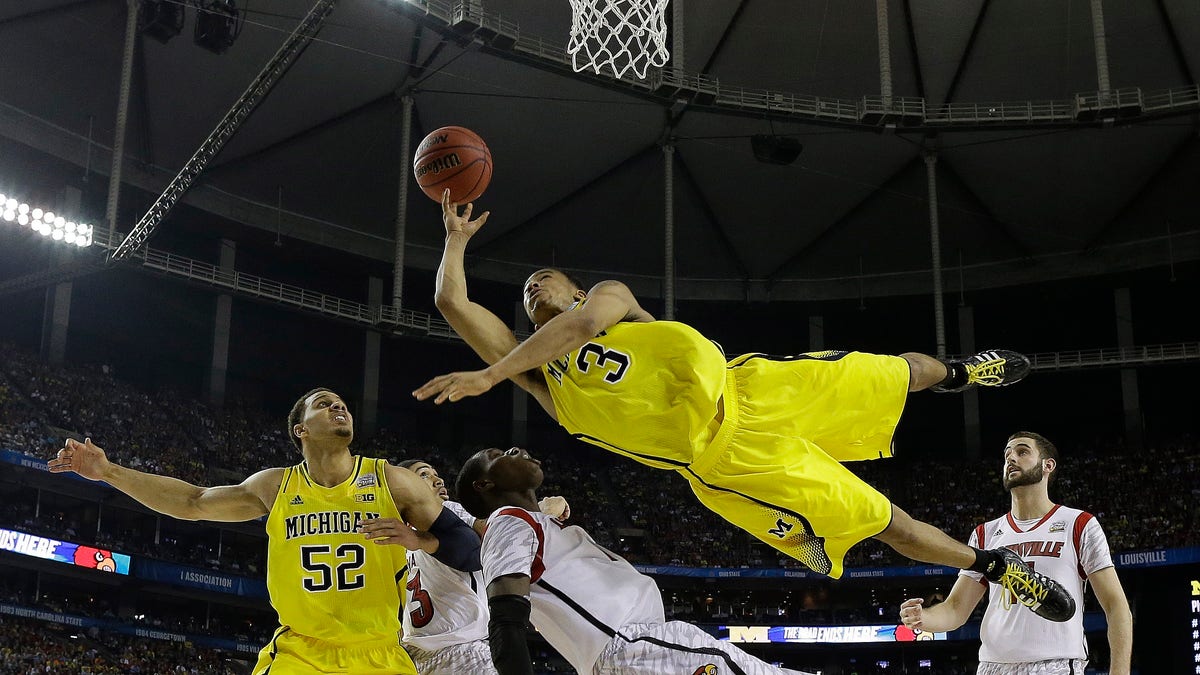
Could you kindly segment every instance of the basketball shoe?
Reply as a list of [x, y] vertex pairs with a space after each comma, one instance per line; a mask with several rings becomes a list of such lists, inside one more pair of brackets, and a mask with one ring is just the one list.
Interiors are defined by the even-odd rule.
[[1014, 604], [1021, 604], [1029, 608], [1036, 614], [1049, 621], [1060, 622], [1066, 621], [1074, 616], [1076, 608], [1075, 601], [1060, 583], [1044, 575], [1033, 571], [1016, 553], [1006, 548], [997, 548], [988, 552], [1000, 555], [1001, 562], [984, 572], [985, 578], [1002, 586], [1002, 605], [1006, 610]]
[[997, 349], [983, 351], [964, 359], [945, 362], [955, 376], [948, 381], [932, 387], [932, 391], [940, 393], [952, 393], [961, 392], [973, 386], [999, 387], [1013, 384], [1025, 378], [1031, 370], [1031, 364], [1028, 358], [1014, 351]]

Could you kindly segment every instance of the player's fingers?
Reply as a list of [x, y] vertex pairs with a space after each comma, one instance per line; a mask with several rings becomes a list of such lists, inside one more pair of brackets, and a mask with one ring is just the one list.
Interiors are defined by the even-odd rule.
[[469, 221], [471, 217], [471, 214], [473, 210], [473, 202], [471, 202], [466, 205], [464, 212], [462, 214], [462, 218]]
[[490, 215], [490, 211], [486, 211], [482, 214], [481, 214], [477, 221], [478, 226], [482, 227]]
[[450, 189], [446, 187], [443, 191], [441, 201], [443, 209], [444, 215], [450, 211], [450, 201], [449, 197], [450, 193]]

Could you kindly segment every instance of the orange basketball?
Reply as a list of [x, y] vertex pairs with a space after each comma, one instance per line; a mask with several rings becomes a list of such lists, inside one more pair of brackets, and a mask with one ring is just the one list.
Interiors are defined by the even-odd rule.
[[420, 143], [414, 156], [414, 175], [423, 192], [433, 200], [440, 202], [444, 189], [449, 188], [451, 202], [464, 203], [477, 199], [487, 187], [492, 176], [492, 159], [489, 149], [479, 136], [466, 128], [455, 126], [446, 126], [431, 132]]

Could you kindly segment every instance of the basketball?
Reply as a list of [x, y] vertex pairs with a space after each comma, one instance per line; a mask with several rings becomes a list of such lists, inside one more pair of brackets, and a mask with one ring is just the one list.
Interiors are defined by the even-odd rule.
[[425, 195], [440, 203], [444, 189], [449, 188], [451, 202], [464, 203], [478, 199], [488, 186], [493, 172], [491, 153], [482, 139], [475, 133], [465, 128], [456, 126], [446, 126], [431, 132], [420, 143], [414, 156], [414, 176]]

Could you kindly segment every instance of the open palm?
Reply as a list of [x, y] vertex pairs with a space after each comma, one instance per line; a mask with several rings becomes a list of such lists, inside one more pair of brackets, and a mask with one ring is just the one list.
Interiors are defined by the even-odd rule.
[[56, 458], [48, 463], [49, 470], [53, 473], [74, 472], [83, 477], [92, 480], [103, 480], [106, 473], [111, 464], [107, 459], [104, 450], [93, 444], [90, 438], [86, 438], [82, 443], [73, 439], [67, 439], [63, 448], [58, 451]]
[[473, 208], [473, 203], [468, 203], [460, 216], [457, 202], [450, 202], [450, 189], [443, 190], [442, 200], [443, 218], [447, 233], [458, 232], [465, 234], [469, 237], [474, 235], [485, 223], [490, 213], [486, 211], [475, 220], [471, 220]]

